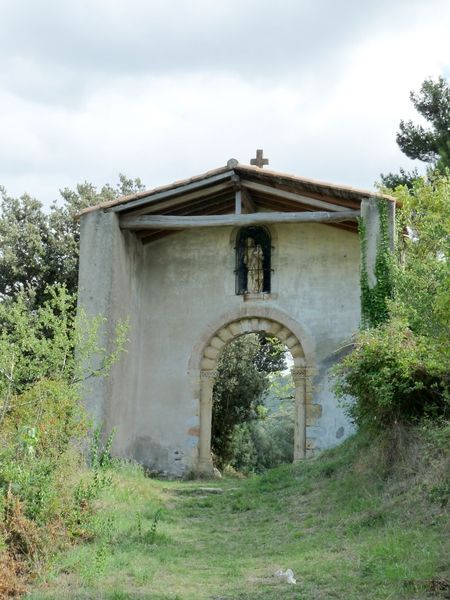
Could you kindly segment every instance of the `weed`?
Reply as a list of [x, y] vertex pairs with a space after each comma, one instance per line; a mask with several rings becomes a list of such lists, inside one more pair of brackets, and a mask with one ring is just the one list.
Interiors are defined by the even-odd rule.
[[137, 531], [138, 539], [141, 541], [143, 537], [142, 530], [142, 517], [141, 512], [137, 512], [136, 515]]
[[109, 546], [105, 541], [96, 546], [93, 556], [91, 551], [86, 555], [85, 560], [81, 563], [80, 573], [83, 579], [88, 583], [92, 583], [97, 579], [105, 574], [108, 560], [111, 553]]
[[155, 513], [152, 522], [148, 536], [148, 540], [149, 544], [154, 544], [156, 536], [158, 523], [160, 519], [162, 513], [162, 509], [158, 509]]
[[449, 503], [450, 497], [450, 478], [446, 478], [446, 479], [430, 488], [429, 495], [430, 501], [439, 504], [443, 509]]
[[141, 511], [136, 512], [136, 522], [137, 538], [140, 542], [144, 542], [149, 545], [154, 545], [156, 540], [157, 534], [158, 524], [160, 520], [162, 513], [162, 509], [159, 507], [153, 515], [150, 527], [147, 531], [144, 530], [143, 521], [143, 517]]
[[105, 443], [102, 445], [102, 427], [100, 426], [95, 428], [92, 437], [90, 453], [90, 459], [91, 467], [95, 470], [110, 468], [112, 463], [111, 450], [115, 432], [114, 427], [107, 437]]

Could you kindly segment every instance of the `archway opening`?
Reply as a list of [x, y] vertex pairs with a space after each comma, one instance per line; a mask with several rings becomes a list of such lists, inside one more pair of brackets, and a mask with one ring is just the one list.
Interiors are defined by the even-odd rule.
[[[213, 463], [211, 449], [212, 412], [213, 408], [213, 392], [218, 373], [218, 364], [224, 348], [233, 340], [247, 334], [252, 333], [277, 338], [282, 344], [286, 346], [292, 356], [293, 365], [290, 371], [293, 379], [294, 387], [294, 444], [293, 461], [305, 458], [307, 445], [306, 430], [307, 403], [312, 404], [311, 369], [312, 344], [307, 340], [310, 352], [308, 362], [299, 338], [289, 327], [278, 320], [274, 319], [270, 313], [275, 311], [255, 310], [255, 315], [239, 316], [213, 332], [204, 346], [198, 358], [200, 366], [199, 391], [199, 408], [200, 424], [198, 448], [198, 465], [197, 472], [201, 475], [210, 475], [213, 470]], [[294, 330], [300, 329], [293, 322]]]
[[260, 472], [283, 463], [292, 462], [294, 455], [294, 405], [295, 395], [294, 384], [290, 370], [293, 365], [293, 358], [287, 346], [279, 339], [261, 331], [256, 333], [247, 333], [233, 339], [223, 348], [218, 361], [213, 393], [211, 439], [212, 464], [220, 470], [233, 470], [245, 473]]

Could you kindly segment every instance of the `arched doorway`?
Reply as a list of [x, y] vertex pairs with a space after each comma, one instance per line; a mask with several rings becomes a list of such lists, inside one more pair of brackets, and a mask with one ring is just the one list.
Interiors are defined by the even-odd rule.
[[304, 459], [307, 454], [308, 442], [306, 432], [308, 405], [312, 405], [312, 376], [314, 368], [313, 345], [311, 338], [304, 331], [301, 342], [299, 332], [293, 330], [301, 328], [283, 315], [272, 309], [260, 309], [244, 316], [236, 316], [208, 335], [196, 352], [199, 365], [199, 416], [198, 473], [209, 474], [213, 469], [211, 457], [211, 433], [213, 390], [217, 371], [217, 365], [222, 350], [231, 341], [245, 334], [262, 332], [279, 339], [288, 349], [292, 356], [294, 363], [291, 371], [294, 383], [295, 393], [294, 426], [294, 461]]

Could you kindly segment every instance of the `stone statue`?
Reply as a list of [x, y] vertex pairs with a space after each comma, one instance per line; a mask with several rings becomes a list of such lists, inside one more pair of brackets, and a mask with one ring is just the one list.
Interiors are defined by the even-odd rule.
[[263, 267], [263, 252], [262, 248], [259, 244], [255, 244], [255, 240], [249, 236], [246, 241], [246, 249], [244, 259], [244, 263], [247, 268], [247, 292], [252, 293], [259, 293], [263, 291], [264, 276]]

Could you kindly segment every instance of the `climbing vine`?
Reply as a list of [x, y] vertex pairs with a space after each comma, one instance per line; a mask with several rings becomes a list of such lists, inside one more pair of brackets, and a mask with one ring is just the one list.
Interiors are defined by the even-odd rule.
[[374, 286], [370, 287], [366, 261], [367, 255], [367, 231], [363, 218], [358, 219], [361, 248], [361, 272], [360, 276], [361, 292], [361, 328], [375, 327], [388, 319], [388, 311], [387, 300], [393, 297], [393, 264], [389, 244], [388, 217], [388, 206], [386, 201], [377, 202], [380, 222], [380, 233], [378, 241], [374, 270], [376, 281]]

